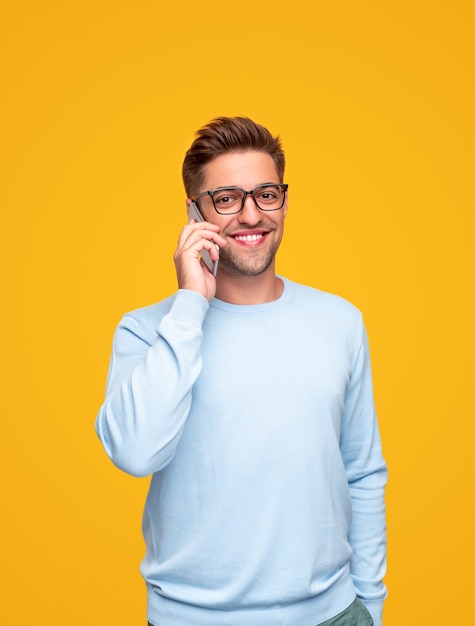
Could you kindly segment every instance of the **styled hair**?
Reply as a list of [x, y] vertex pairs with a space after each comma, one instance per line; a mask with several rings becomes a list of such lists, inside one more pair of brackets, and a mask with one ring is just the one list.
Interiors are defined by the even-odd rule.
[[269, 154], [274, 162], [281, 183], [283, 181], [285, 162], [285, 157], [279, 136], [274, 137], [266, 128], [247, 117], [218, 117], [197, 131], [195, 139], [185, 156], [182, 169], [183, 180], [187, 196], [191, 197], [201, 192], [204, 181], [204, 167], [215, 158], [230, 152], [244, 152], [250, 150], [259, 151]]

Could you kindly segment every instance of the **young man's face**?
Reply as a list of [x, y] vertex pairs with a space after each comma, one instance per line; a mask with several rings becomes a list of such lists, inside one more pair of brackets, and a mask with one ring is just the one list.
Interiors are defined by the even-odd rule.
[[[274, 270], [274, 258], [282, 238], [285, 217], [287, 210], [287, 196], [282, 208], [274, 211], [262, 211], [256, 205], [251, 195], [247, 195], [243, 210], [237, 214], [227, 215], [218, 214], [214, 209], [209, 196], [201, 205], [201, 211], [205, 220], [220, 226], [220, 234], [227, 239], [228, 245], [220, 250], [220, 271], [229, 275], [260, 275], [268, 269]], [[260, 185], [268, 183], [280, 183], [276, 168], [272, 159], [267, 153], [256, 151], [232, 152], [217, 157], [204, 167], [204, 184], [201, 192], [224, 187], [239, 187], [249, 191]]]

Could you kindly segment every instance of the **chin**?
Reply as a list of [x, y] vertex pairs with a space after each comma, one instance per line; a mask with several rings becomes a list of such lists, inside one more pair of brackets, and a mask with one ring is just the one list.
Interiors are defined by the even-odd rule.
[[264, 257], [254, 258], [248, 258], [236, 257], [233, 255], [227, 256], [222, 249], [220, 259], [220, 268], [223, 273], [230, 276], [259, 276], [268, 270], [274, 260], [275, 254], [274, 252], [270, 253]]

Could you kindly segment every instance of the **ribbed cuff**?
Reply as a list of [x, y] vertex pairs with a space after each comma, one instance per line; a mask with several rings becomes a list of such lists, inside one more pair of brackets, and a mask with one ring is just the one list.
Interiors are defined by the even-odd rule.
[[382, 619], [383, 607], [384, 601], [374, 601], [368, 602], [361, 599], [361, 600], [370, 613], [374, 623], [374, 626], [382, 626]]

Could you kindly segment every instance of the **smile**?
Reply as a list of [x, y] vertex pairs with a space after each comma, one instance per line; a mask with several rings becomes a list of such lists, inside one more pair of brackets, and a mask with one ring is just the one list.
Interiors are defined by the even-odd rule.
[[259, 234], [238, 235], [237, 234], [234, 238], [239, 241], [250, 242], [255, 242], [263, 238], [263, 234], [261, 233]]

